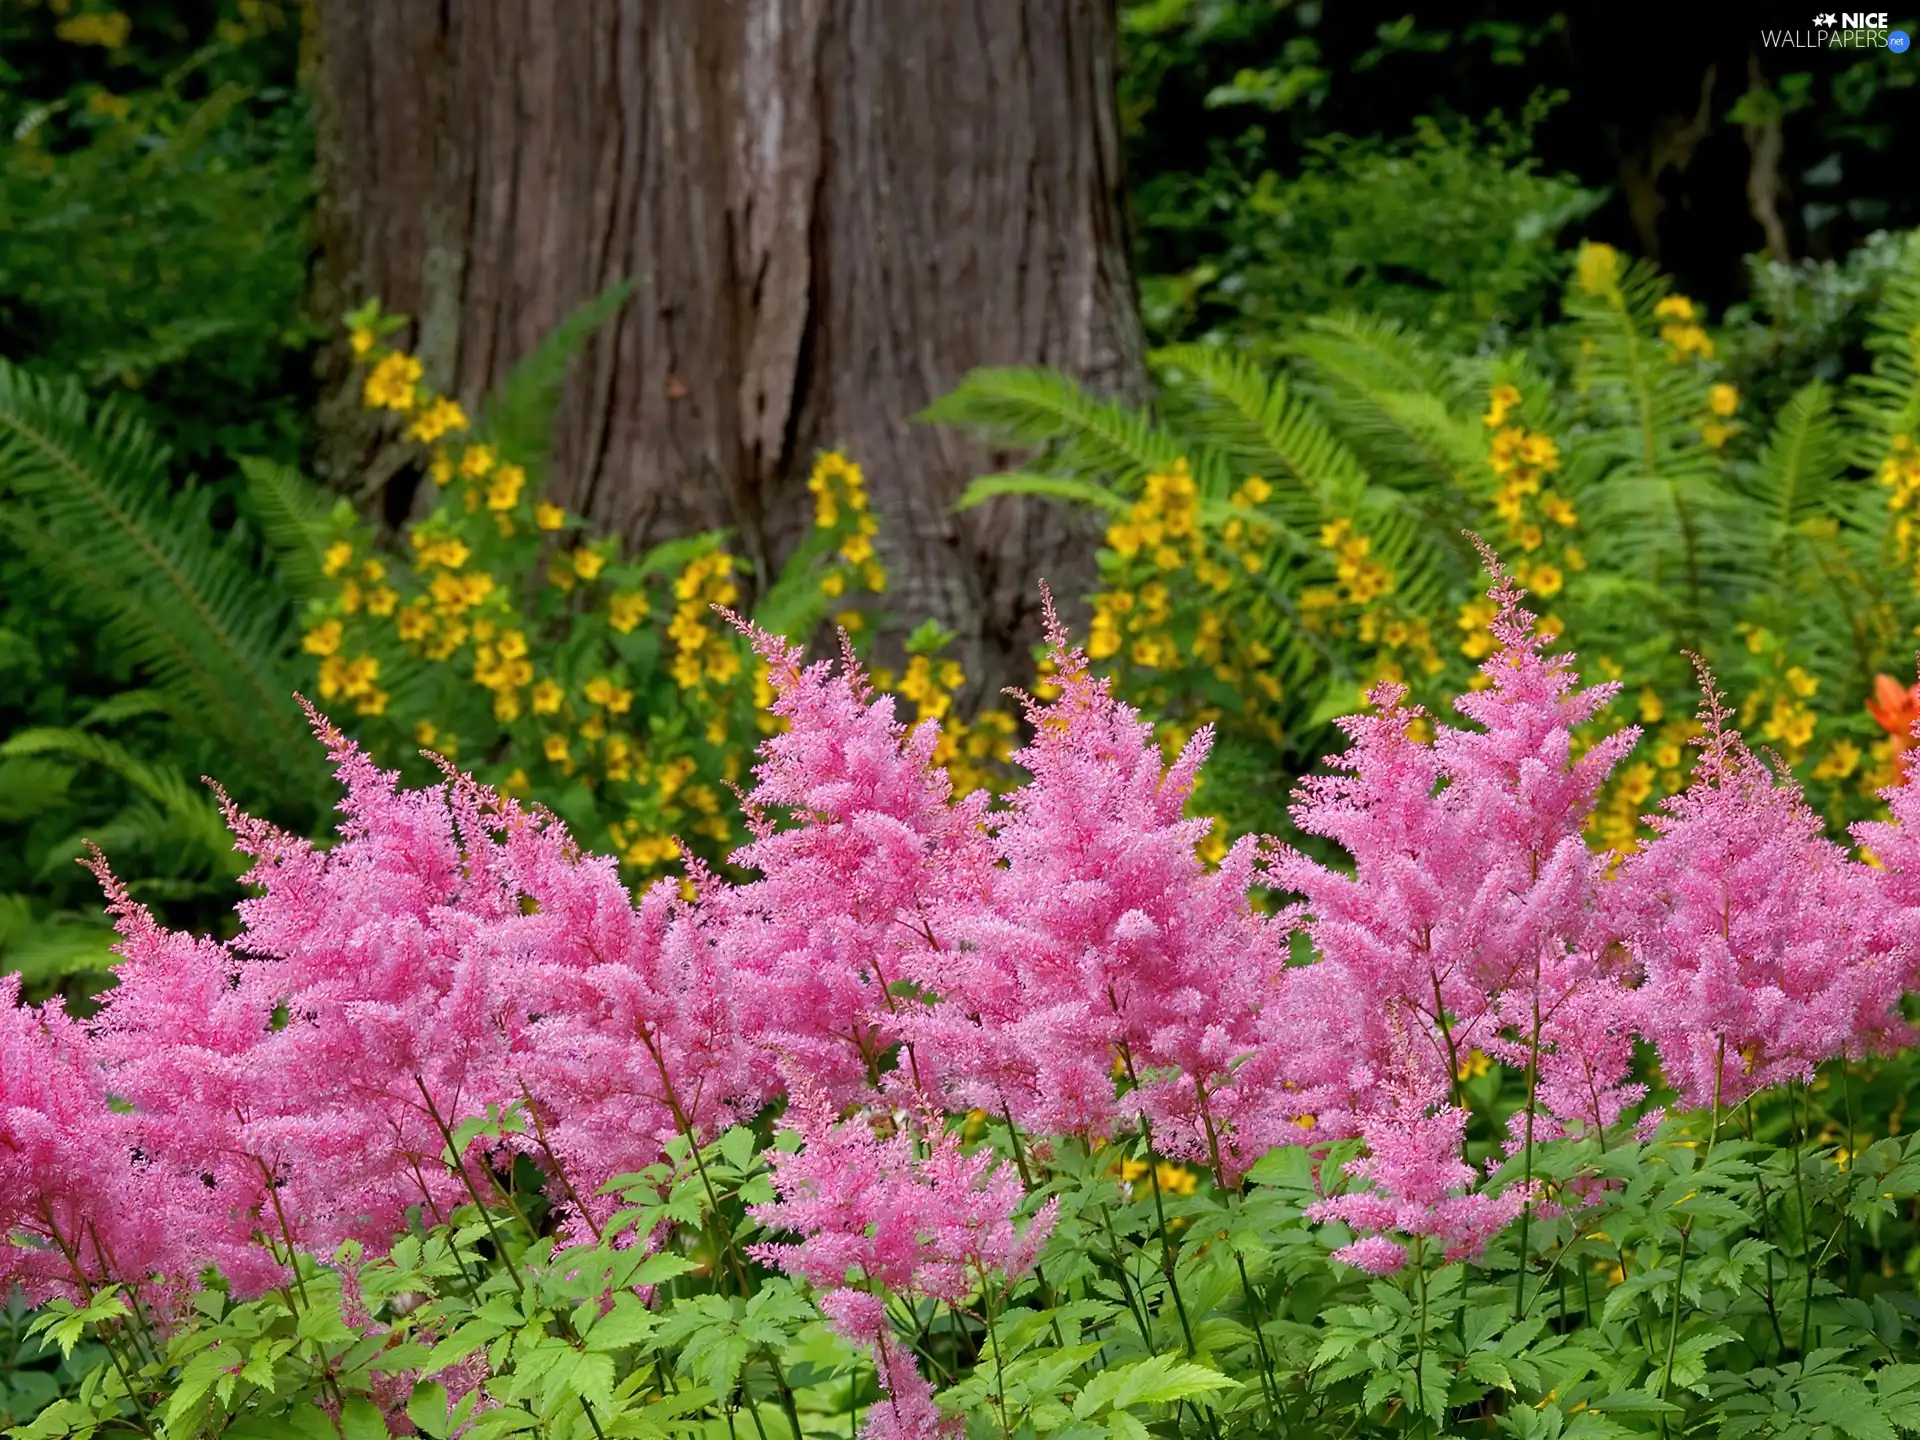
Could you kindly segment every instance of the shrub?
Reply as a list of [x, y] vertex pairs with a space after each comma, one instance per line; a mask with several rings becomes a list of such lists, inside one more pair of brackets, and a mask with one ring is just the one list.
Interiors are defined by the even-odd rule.
[[1872, 310], [1868, 366], [1835, 385], [1809, 380], [1768, 416], [1721, 376], [1705, 315], [1650, 268], [1599, 244], [1582, 249], [1549, 350], [1566, 368], [1558, 380], [1522, 355], [1467, 357], [1440, 350], [1392, 325], [1350, 316], [1310, 322], [1276, 376], [1220, 350], [1184, 345], [1157, 354], [1165, 398], [1150, 412], [1092, 400], [1062, 376], [1042, 371], [978, 371], [931, 413], [1041, 450], [1023, 471], [976, 480], [969, 499], [1017, 491], [1100, 509], [1108, 523], [1089, 652], [1114, 664], [1124, 689], [1184, 733], [1207, 721], [1222, 728], [1224, 782], [1213, 794], [1236, 825], [1277, 828], [1288, 779], [1311, 766], [1332, 718], [1383, 679], [1432, 697], [1466, 684], [1487, 643], [1469, 529], [1512, 554], [1515, 574], [1551, 607], [1546, 628], [1579, 641], [1602, 673], [1623, 683], [1657, 743], [1619, 773], [1590, 822], [1606, 844], [1629, 845], [1648, 802], [1683, 785], [1690, 650], [1707, 656], [1730, 683], [1739, 717], [1807, 783], [1817, 808], [1837, 825], [1869, 814], [1907, 738], [1903, 723], [1876, 724], [1864, 706], [1884, 676], [1908, 676], [1920, 595], [1910, 582], [1920, 306], [1920, 240], [1905, 238], [1905, 261]]
[[[1488, 654], [1451, 725], [1382, 683], [1329, 774], [1299, 792], [1297, 823], [1351, 856], [1338, 870], [1268, 840], [1244, 839], [1214, 868], [1194, 854], [1208, 821], [1184, 818], [1208, 736], [1166, 765], [1147, 727], [1052, 629], [1057, 697], [1028, 701], [1027, 783], [1000, 802], [952, 793], [934, 721], [908, 728], [862, 675], [750, 630], [784, 725], [761, 742], [741, 884], [701, 868], [632, 902], [611, 859], [582, 853], [560, 821], [460, 775], [411, 791], [316, 715], [346, 795], [340, 841], [327, 850], [229, 810], [254, 890], [230, 943], [164, 930], [96, 863], [123, 933], [119, 984], [84, 1026], [55, 1006], [0, 1009], [6, 1272], [47, 1302], [34, 1327], [64, 1349], [91, 1335], [107, 1353], [82, 1390], [16, 1433], [52, 1437], [108, 1426], [227, 1433], [628, 1434], [747, 1421], [760, 1433], [981, 1434], [1441, 1432], [1474, 1424], [1522, 1436], [1726, 1428], [1742, 1433], [1889, 1433], [1918, 1423], [1910, 1313], [1865, 1284], [1867, 1257], [1899, 1255], [1920, 1163], [1898, 1138], [1843, 1153], [1805, 1140], [1805, 1116], [1833, 1065], [1907, 1041], [1897, 1002], [1914, 974], [1918, 780], [1892, 791], [1870, 866], [1824, 838], [1793, 784], [1748, 750], [1709, 679], [1695, 776], [1632, 857], [1597, 854], [1582, 839], [1597, 794], [1636, 740], [1629, 729], [1579, 753], [1574, 738], [1619, 687], [1583, 688], [1496, 569]], [[1653, 1083], [1685, 1111], [1645, 1109]]]

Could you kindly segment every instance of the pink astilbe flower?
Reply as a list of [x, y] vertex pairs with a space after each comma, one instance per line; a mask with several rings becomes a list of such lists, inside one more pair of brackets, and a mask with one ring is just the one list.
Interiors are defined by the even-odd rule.
[[[989, 905], [953, 926], [966, 943], [922, 978], [942, 1000], [920, 1028], [960, 1103], [997, 1112], [1038, 1131], [1105, 1132], [1146, 1114], [1162, 1151], [1237, 1175], [1291, 1127], [1269, 1102], [1271, 1069], [1264, 1057], [1261, 1011], [1285, 962], [1284, 929], [1253, 910], [1248, 891], [1262, 880], [1259, 839], [1243, 839], [1211, 873], [1195, 853], [1211, 822], [1182, 815], [1212, 734], [1197, 733], [1171, 767], [1164, 764], [1148, 724], [1089, 672], [1084, 654], [1069, 647], [1048, 605], [1048, 628], [1060, 694], [1052, 703], [1024, 700], [1035, 739], [1014, 757], [1033, 776], [995, 821], [993, 843], [998, 860]], [[1115, 1068], [1130, 1069], [1140, 1088], [1121, 1100]]]
[[937, 1113], [909, 1114], [885, 1136], [876, 1135], [871, 1117], [861, 1114], [837, 1123], [827, 1101], [815, 1091], [795, 1094], [786, 1122], [804, 1141], [801, 1150], [772, 1155], [777, 1201], [754, 1209], [755, 1218], [769, 1228], [802, 1234], [799, 1242], [772, 1242], [754, 1247], [754, 1256], [827, 1292], [861, 1281], [877, 1283], [895, 1294], [932, 1297], [957, 1306], [992, 1275], [1014, 1280], [1025, 1274], [1051, 1230], [1057, 1205], [1051, 1201], [1022, 1228], [1013, 1218], [1026, 1193], [1020, 1181], [984, 1147], [967, 1153], [956, 1134], [941, 1128]]
[[1889, 924], [1877, 875], [1821, 835], [1821, 824], [1796, 786], [1753, 755], [1730, 727], [1722, 698], [1703, 669], [1702, 750], [1689, 787], [1651, 818], [1655, 838], [1623, 862], [1611, 898], [1611, 922], [1645, 973], [1636, 996], [1642, 1032], [1655, 1044], [1667, 1079], [1687, 1106], [1734, 1105], [1756, 1090], [1809, 1074], [1826, 1059], [1892, 1048], [1913, 1038], [1896, 1010], [1911, 962]]
[[[739, 985], [742, 1014], [787, 1066], [836, 1102], [853, 1101], [879, 1084], [884, 1063], [903, 1038], [902, 1018], [916, 1003], [897, 989], [919, 952], [941, 953], [952, 939], [942, 934], [942, 912], [979, 894], [991, 859], [984, 834], [985, 794], [953, 800], [950, 778], [932, 759], [940, 734], [932, 721], [909, 729], [895, 718], [892, 696], [874, 696], [849, 652], [838, 670], [825, 662], [802, 667], [800, 649], [743, 624], [766, 665], [775, 697], [770, 709], [791, 727], [765, 741], [748, 803], [756, 837], [731, 858], [761, 877], [723, 894], [717, 943]], [[932, 1083], [909, 1052], [898, 1064], [915, 1086]], [[795, 824], [774, 829], [770, 813], [786, 810]]]
[[0, 975], [0, 1291], [18, 1283], [35, 1302], [59, 1295], [81, 1300], [107, 1279], [137, 1282], [171, 1266], [181, 1214], [141, 1148], [127, 1117], [114, 1111], [83, 1029], [56, 1003], [39, 1008], [20, 1004], [18, 975]]
[[882, 1297], [869, 1286], [910, 1298], [929, 1297], [959, 1308], [977, 1288], [1006, 1285], [1028, 1273], [1053, 1226], [1058, 1200], [1051, 1200], [1021, 1227], [1014, 1216], [1025, 1195], [1021, 1182], [985, 1148], [968, 1153], [932, 1110], [906, 1114], [884, 1137], [875, 1133], [873, 1117], [861, 1114], [839, 1124], [821, 1093], [804, 1090], [794, 1096], [787, 1120], [804, 1141], [800, 1151], [772, 1155], [777, 1202], [753, 1207], [754, 1218], [772, 1229], [798, 1232], [801, 1241], [758, 1244], [751, 1253], [822, 1291], [821, 1308], [841, 1334], [873, 1350], [886, 1396], [869, 1411], [865, 1440], [924, 1440], [957, 1432], [958, 1421], [940, 1416], [930, 1383], [919, 1373], [905, 1344], [892, 1333]]
[[1334, 1258], [1381, 1276], [1399, 1271], [1407, 1259], [1405, 1244], [1392, 1235], [1435, 1240], [1449, 1261], [1481, 1254], [1489, 1240], [1519, 1215], [1527, 1197], [1523, 1186], [1493, 1196], [1470, 1191], [1476, 1173], [1461, 1157], [1467, 1114], [1431, 1093], [1422, 1094], [1417, 1081], [1390, 1085], [1387, 1103], [1365, 1119], [1360, 1130], [1370, 1153], [1345, 1167], [1348, 1177], [1370, 1182], [1372, 1189], [1329, 1197], [1308, 1207], [1306, 1215], [1316, 1221], [1342, 1221], [1364, 1237], [1333, 1252]]
[[611, 859], [545, 856], [518, 876], [539, 909], [512, 922], [530, 956], [521, 1001], [541, 1018], [529, 1026], [529, 1049], [518, 1065], [536, 1107], [537, 1135], [565, 1177], [561, 1202], [575, 1213], [568, 1234], [579, 1241], [589, 1238], [620, 1203], [617, 1197], [597, 1193], [612, 1177], [641, 1169], [661, 1158], [666, 1140], [679, 1133], [703, 1144], [728, 1125], [748, 1120], [778, 1084], [769, 1053], [751, 1039], [740, 1019], [734, 987], [697, 908], [682, 901], [670, 880], [652, 886], [636, 910]]
[[[1574, 755], [1573, 730], [1596, 715], [1616, 691], [1610, 684], [1580, 689], [1568, 655], [1549, 655], [1519, 592], [1490, 557], [1496, 649], [1481, 668], [1488, 685], [1455, 702], [1473, 729], [1434, 724], [1395, 684], [1375, 688], [1375, 713], [1339, 721], [1352, 742], [1331, 775], [1303, 780], [1293, 815], [1301, 831], [1333, 839], [1355, 859], [1351, 876], [1292, 852], [1275, 864], [1276, 881], [1304, 897], [1304, 927], [1322, 959], [1286, 976], [1294, 1104], [1325, 1135], [1354, 1134], [1398, 1062], [1399, 1035], [1412, 1037], [1410, 1064], [1442, 1089], [1471, 1046], [1518, 1066], [1528, 1064], [1537, 1042], [1544, 1097], [1572, 1119], [1610, 1123], [1631, 1092], [1622, 1086], [1630, 1051], [1612, 1043], [1572, 1001], [1604, 978], [1591, 926], [1602, 863], [1582, 842], [1582, 827], [1601, 782], [1638, 736], [1628, 729]], [[1417, 737], [1432, 722], [1432, 742]]]
[[264, 1231], [284, 1255], [272, 1184], [280, 1168], [278, 1158], [258, 1154], [247, 1127], [274, 1017], [275, 988], [258, 983], [261, 969], [215, 941], [166, 930], [130, 895], [97, 853], [88, 862], [98, 878], [119, 931], [117, 978], [91, 1025], [90, 1057], [104, 1084], [133, 1107], [121, 1122], [174, 1198], [172, 1269], [189, 1275], [211, 1262], [244, 1294], [261, 1292], [285, 1279], [284, 1265], [259, 1240]]

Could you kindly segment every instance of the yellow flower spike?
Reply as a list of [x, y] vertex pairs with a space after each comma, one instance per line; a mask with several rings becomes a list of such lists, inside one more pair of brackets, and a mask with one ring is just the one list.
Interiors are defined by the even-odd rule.
[[328, 617], [303, 637], [302, 648], [308, 653], [323, 656], [330, 656], [336, 653], [341, 643], [343, 628], [341, 622], [336, 618]]
[[565, 512], [560, 506], [547, 502], [542, 502], [537, 507], [535, 513], [535, 522], [538, 528], [545, 531], [556, 531], [564, 526], [566, 517]]

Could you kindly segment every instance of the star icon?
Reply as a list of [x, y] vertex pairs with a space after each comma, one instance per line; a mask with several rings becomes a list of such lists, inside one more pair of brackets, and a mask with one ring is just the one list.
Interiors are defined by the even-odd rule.
[[1831, 28], [1837, 24], [1837, 17], [1832, 11], [1815, 16], [1813, 22], [1816, 27]]

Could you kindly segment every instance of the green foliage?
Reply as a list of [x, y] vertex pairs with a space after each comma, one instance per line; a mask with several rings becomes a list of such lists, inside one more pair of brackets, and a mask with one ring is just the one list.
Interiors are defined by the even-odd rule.
[[233, 451], [295, 456], [304, 432], [302, 363], [317, 332], [302, 313], [307, 274], [311, 149], [307, 108], [293, 81], [298, 29], [276, 4], [143, 7], [120, 21], [75, 27], [64, 6], [11, 6], [0, 27], [8, 74], [0, 115], [10, 140], [0, 147], [0, 212], [9, 240], [0, 256], [0, 355], [49, 373], [76, 375], [90, 387], [122, 389], [190, 463], [201, 468]]
[[1167, 176], [1146, 193], [1148, 230], [1208, 233], [1208, 254], [1180, 272], [1143, 279], [1143, 306], [1150, 331], [1163, 336], [1200, 335], [1265, 349], [1307, 317], [1351, 307], [1464, 339], [1502, 338], [1536, 320], [1565, 272], [1559, 236], [1594, 210], [1603, 197], [1566, 177], [1539, 174], [1529, 135], [1544, 107], [1536, 104], [1512, 127], [1496, 115], [1482, 126], [1420, 118], [1410, 136], [1395, 140], [1337, 135], [1311, 141], [1292, 176], [1268, 167], [1250, 177], [1219, 162], [1203, 176]]
[[[1706, 1433], [1833, 1440], [1920, 1432], [1920, 1310], [1912, 1248], [1920, 1206], [1920, 1138], [1832, 1141], [1836, 1095], [1870, 1077], [1835, 1066], [1810, 1084], [1764, 1093], [1730, 1112], [1673, 1118], [1647, 1139], [1622, 1132], [1536, 1144], [1531, 1162], [1543, 1200], [1524, 1233], [1512, 1228], [1475, 1264], [1420, 1250], [1399, 1275], [1374, 1278], [1330, 1258], [1349, 1233], [1302, 1212], [1340, 1179], [1353, 1145], [1335, 1145], [1318, 1167], [1296, 1146], [1274, 1150], [1233, 1190], [1127, 1143], [1093, 1148], [1067, 1139], [1038, 1155], [995, 1122], [965, 1121], [971, 1139], [1032, 1168], [1032, 1198], [1056, 1201], [1059, 1216], [1034, 1274], [1000, 1295], [978, 1288], [960, 1305], [891, 1300], [892, 1329], [970, 1436], [1093, 1437], [1500, 1433], [1523, 1437], [1622, 1437]], [[549, 1231], [544, 1200], [501, 1166], [498, 1192], [400, 1238], [378, 1259], [351, 1243], [323, 1262], [301, 1258], [298, 1283], [251, 1301], [206, 1288], [160, 1329], [137, 1286], [6, 1315], [32, 1363], [1, 1374], [20, 1440], [150, 1429], [164, 1437], [335, 1434], [383, 1433], [402, 1413], [424, 1434], [583, 1436], [710, 1434], [845, 1436], [879, 1402], [872, 1356], [827, 1325], [808, 1291], [750, 1260], [768, 1233], [748, 1212], [771, 1198], [767, 1126], [735, 1128], [697, 1151], [676, 1137], [663, 1161], [612, 1183], [625, 1205], [590, 1243], [568, 1246]], [[1498, 1160], [1499, 1070], [1463, 1084], [1499, 1184], [1517, 1180], [1521, 1159]], [[459, 1141], [518, 1130], [512, 1114], [462, 1126]], [[77, 1383], [29, 1422], [21, 1413], [52, 1398], [54, 1358]], [[614, 1244], [627, 1230], [656, 1236], [654, 1247]]]
[[1651, 267], [1597, 244], [1582, 251], [1558, 322], [1524, 353], [1475, 354], [1387, 320], [1340, 315], [1307, 321], [1272, 371], [1226, 348], [1175, 345], [1153, 356], [1162, 394], [1151, 411], [1096, 400], [1051, 372], [981, 370], [928, 413], [1037, 452], [1018, 473], [978, 480], [963, 504], [1013, 491], [1093, 509], [1107, 526], [1090, 646], [1145, 709], [1170, 721], [1170, 744], [1204, 721], [1220, 727], [1223, 762], [1204, 799], [1239, 825], [1283, 831], [1289, 782], [1335, 741], [1327, 725], [1383, 679], [1435, 696], [1465, 685], [1480, 654], [1479, 560], [1466, 531], [1485, 537], [1552, 612], [1543, 622], [1626, 689], [1655, 735], [1652, 760], [1627, 767], [1594, 825], [1597, 839], [1631, 844], [1638, 814], [1682, 782], [1694, 677], [1676, 653], [1701, 653], [1733, 690], [1744, 722], [1785, 756], [1835, 823], [1868, 814], [1889, 774], [1891, 739], [1863, 710], [1880, 674], [1911, 677], [1910, 635], [1920, 618], [1911, 512], [1920, 491], [1913, 439], [1920, 412], [1913, 336], [1920, 330], [1920, 238], [1906, 237], [1865, 321], [1864, 363], [1835, 381], [1809, 380], [1767, 412], [1726, 379], [1701, 310]]

